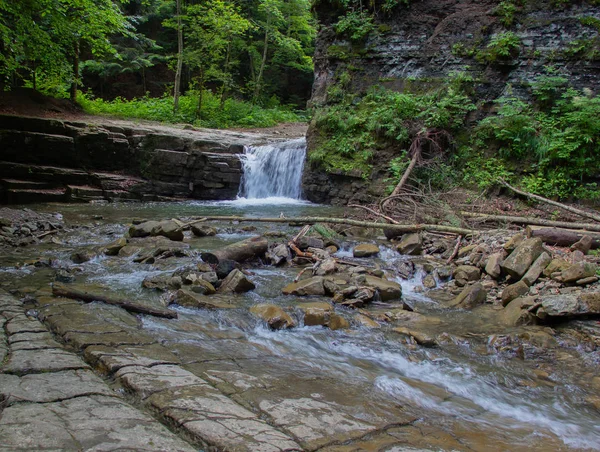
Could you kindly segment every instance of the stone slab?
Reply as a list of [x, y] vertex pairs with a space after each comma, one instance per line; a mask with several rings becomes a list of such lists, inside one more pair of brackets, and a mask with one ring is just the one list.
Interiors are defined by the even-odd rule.
[[42, 404], [21, 403], [6, 408], [0, 421], [0, 450], [5, 451], [57, 450], [64, 451], [92, 450], [97, 451], [158, 451], [191, 452], [198, 450], [179, 438], [155, 420], [128, 405], [123, 401], [113, 397], [97, 396], [79, 397], [61, 402]]
[[114, 392], [97, 376], [89, 370], [70, 370], [68, 371], [56, 372], [26, 375], [22, 377], [8, 374], [0, 374], [0, 386], [4, 395], [9, 397], [9, 405], [18, 402], [30, 402], [41, 403], [54, 402], [83, 396], [96, 395], [115, 396]]
[[153, 338], [145, 334], [141, 332], [135, 334], [128, 332], [114, 332], [102, 334], [92, 333], [75, 332], [67, 333], [64, 337], [64, 339], [68, 344], [77, 349], [82, 350], [91, 345], [102, 345], [115, 347], [122, 345], [149, 345], [157, 342]]
[[52, 340], [53, 336], [47, 331], [42, 332], [36, 332], [32, 333], [28, 332], [18, 333], [11, 335], [8, 339], [8, 344], [15, 344], [21, 342], [35, 341], [48, 340]]
[[66, 370], [83, 369], [90, 368], [77, 355], [63, 350], [49, 349], [41, 350], [20, 350], [12, 352], [8, 362], [2, 370], [6, 373], [21, 375], [33, 373], [54, 372]]
[[84, 356], [87, 362], [105, 372], [112, 373], [126, 366], [135, 366], [148, 367], [163, 364], [179, 364], [180, 360], [177, 356], [165, 348], [158, 344], [141, 346], [127, 346], [113, 347], [101, 345], [87, 347], [84, 352]]
[[11, 335], [19, 333], [30, 332], [47, 332], [47, 330], [42, 323], [36, 320], [32, 320], [19, 318], [13, 318], [12, 320], [8, 321], [5, 327], [8, 334]]
[[209, 385], [204, 384], [164, 391], [155, 394], [148, 398], [150, 405], [162, 412], [165, 416], [177, 424], [182, 426], [191, 434], [209, 445], [225, 450], [246, 451], [264, 451], [301, 450], [300, 446], [289, 436], [279, 431], [260, 419], [253, 413], [234, 402]]
[[155, 393], [160, 391], [193, 385], [204, 385], [207, 383], [199, 377], [188, 371], [176, 365], [159, 365], [148, 368], [146, 367], [133, 366], [125, 367], [116, 372], [116, 376], [125, 387], [134, 392], [143, 399], [144, 399]]

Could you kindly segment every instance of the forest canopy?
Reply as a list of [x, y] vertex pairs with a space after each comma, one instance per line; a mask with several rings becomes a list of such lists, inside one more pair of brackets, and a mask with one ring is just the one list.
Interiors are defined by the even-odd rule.
[[308, 0], [0, 0], [0, 84], [6, 89], [29, 87], [54, 96], [76, 98], [78, 92], [106, 100], [172, 96], [177, 74], [180, 78], [180, 94], [195, 93], [199, 99], [196, 115], [201, 115], [203, 91], [218, 98], [222, 105], [228, 98], [243, 99], [257, 105], [290, 104], [303, 109], [309, 96], [313, 74], [312, 57], [317, 26], [311, 14]]

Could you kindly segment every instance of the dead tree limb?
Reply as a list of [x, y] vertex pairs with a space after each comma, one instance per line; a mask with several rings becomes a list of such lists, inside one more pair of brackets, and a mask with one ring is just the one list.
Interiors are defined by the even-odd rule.
[[459, 236], [457, 240], [457, 242], [453, 250], [453, 252], [451, 256], [449, 258], [446, 263], [447, 265], [451, 263], [457, 255], [459, 251], [460, 245], [462, 240], [462, 236]]
[[556, 221], [530, 217], [505, 216], [503, 215], [492, 215], [480, 213], [466, 212], [460, 212], [460, 215], [466, 218], [470, 218], [484, 222], [507, 223], [512, 223], [524, 225], [532, 225], [554, 227], [570, 229], [583, 229], [596, 232], [600, 232], [600, 225], [588, 223], [578, 223], [562, 221]]
[[137, 314], [145, 314], [161, 318], [174, 319], [178, 317], [176, 312], [163, 308], [158, 308], [141, 305], [130, 301], [113, 298], [103, 294], [93, 293], [77, 290], [58, 283], [53, 283], [52, 292], [55, 297], [61, 297], [79, 300], [88, 303], [98, 301], [111, 305], [119, 306], [129, 312]]
[[202, 261], [215, 265], [224, 260], [232, 260], [237, 262], [241, 262], [256, 257], [264, 255], [268, 249], [268, 241], [265, 237], [257, 236], [239, 242], [233, 243], [222, 248], [209, 252], [205, 252], [201, 253]]
[[600, 246], [600, 233], [580, 230], [573, 230], [558, 228], [554, 228], [535, 226], [527, 226], [526, 231], [528, 237], [539, 237], [546, 244], [560, 246], [570, 246], [579, 241], [585, 235], [592, 237], [592, 248], [597, 250]]
[[358, 208], [363, 209], [377, 216], [387, 220], [388, 221], [393, 224], [400, 224], [399, 222], [390, 217], [380, 213], [372, 209], [365, 206], [351, 204], [347, 207]]
[[316, 224], [314, 223], [336, 224], [369, 228], [383, 228], [396, 230], [400, 232], [410, 232], [431, 231], [452, 233], [458, 235], [468, 236], [477, 235], [479, 232], [475, 230], [450, 226], [431, 224], [388, 224], [339, 218], [315, 217], [279, 218], [262, 218], [250, 217], [228, 216], [207, 216], [205, 221], [229, 221], [248, 222], [271, 223]]
[[520, 190], [512, 186], [502, 179], [498, 181], [504, 186], [508, 188], [512, 191], [520, 195], [536, 200], [540, 202], [558, 207], [562, 209], [581, 216], [595, 220], [600, 222], [600, 215], [599, 215], [586, 211], [555, 201], [530, 193]]

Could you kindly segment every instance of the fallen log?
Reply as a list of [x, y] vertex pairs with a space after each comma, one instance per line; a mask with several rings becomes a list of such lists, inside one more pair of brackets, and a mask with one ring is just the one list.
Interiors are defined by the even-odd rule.
[[573, 229], [583, 229], [591, 231], [600, 232], [600, 225], [589, 223], [576, 223], [572, 222], [548, 220], [539, 218], [527, 217], [509, 216], [467, 212], [460, 212], [460, 215], [466, 218], [471, 218], [476, 220], [480, 220], [484, 222], [507, 223], [511, 223], [525, 225], [532, 225]]
[[559, 228], [552, 228], [536, 226], [528, 226], [526, 229], [526, 233], [529, 238], [538, 237], [546, 244], [550, 245], [567, 247], [572, 245], [580, 240], [585, 235], [589, 235], [592, 239], [592, 248], [595, 249], [600, 248], [600, 233], [581, 230], [571, 230]]
[[246, 240], [234, 243], [217, 250], [210, 252], [205, 252], [201, 254], [202, 260], [210, 264], [217, 264], [223, 260], [232, 260], [237, 262], [241, 262], [249, 259], [263, 255], [268, 251], [268, 241], [265, 237], [257, 236]]
[[137, 314], [144, 314], [162, 318], [173, 319], [178, 317], [176, 312], [163, 308], [158, 308], [141, 305], [133, 302], [110, 297], [106, 295], [81, 291], [74, 289], [58, 283], [53, 283], [52, 292], [55, 297], [61, 297], [79, 300], [88, 303], [98, 301], [111, 305], [119, 306], [129, 312]]
[[369, 228], [383, 228], [398, 231], [402, 233], [412, 232], [429, 231], [444, 232], [467, 236], [477, 235], [479, 231], [469, 229], [450, 226], [429, 224], [389, 224], [337, 218], [313, 217], [283, 218], [264, 218], [229, 216], [211, 216], [209, 217], [202, 217], [209, 221], [228, 221], [249, 222], [272, 223], [314, 224], [316, 223], [335, 224], [364, 227]]
[[500, 179], [500, 183], [514, 192], [520, 195], [536, 200], [540, 202], [558, 207], [562, 209], [581, 216], [595, 220], [600, 222], [600, 215], [589, 212], [555, 201], [530, 193], [520, 190], [510, 185], [504, 180]]

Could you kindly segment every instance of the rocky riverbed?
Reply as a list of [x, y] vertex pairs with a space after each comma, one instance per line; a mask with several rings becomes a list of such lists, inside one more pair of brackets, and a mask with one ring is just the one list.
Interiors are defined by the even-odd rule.
[[[439, 234], [406, 234], [388, 241], [383, 231], [319, 225], [301, 234], [301, 225], [248, 222], [193, 222], [203, 215], [222, 214], [278, 216], [339, 215], [334, 209], [310, 205], [241, 207], [234, 202], [66, 206], [39, 206], [32, 211], [0, 210], [12, 237], [0, 247], [0, 362], [0, 434], [8, 450], [56, 449], [215, 450], [600, 450], [600, 381], [597, 375], [600, 341], [600, 289], [593, 246], [585, 237], [571, 249], [554, 247], [516, 231], [494, 231], [458, 242], [455, 237]], [[173, 314], [173, 318], [135, 313], [130, 306]], [[82, 302], [81, 293], [116, 303]], [[253, 247], [253, 254], [239, 258], [240, 246]], [[72, 298], [57, 296], [56, 287], [70, 291]]]

